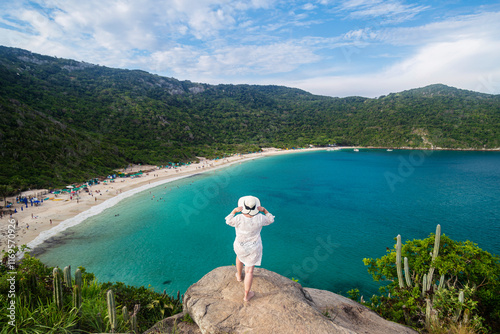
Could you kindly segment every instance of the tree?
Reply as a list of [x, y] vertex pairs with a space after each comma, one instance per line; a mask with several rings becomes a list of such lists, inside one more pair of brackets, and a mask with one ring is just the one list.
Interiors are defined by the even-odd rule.
[[3, 197], [4, 202], [4, 206], [8, 205], [7, 204], [7, 196], [12, 195], [14, 191], [14, 190], [11, 186], [7, 185], [0, 185], [0, 196]]
[[471, 241], [455, 241], [444, 235], [440, 236], [440, 227], [436, 233], [423, 240], [407, 241], [400, 249], [400, 255], [405, 261], [404, 277], [398, 278], [398, 244], [384, 256], [379, 259], [363, 259], [375, 281], [385, 281], [390, 283], [380, 288], [382, 295], [372, 297], [370, 306], [385, 318], [417, 328], [438, 326], [444, 327], [458, 324], [478, 330], [500, 331], [500, 261], [499, 257], [481, 249]]

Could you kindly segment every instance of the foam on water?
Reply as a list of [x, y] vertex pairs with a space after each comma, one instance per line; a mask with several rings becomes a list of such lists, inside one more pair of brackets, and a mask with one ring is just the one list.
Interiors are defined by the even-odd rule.
[[[157, 187], [161, 185], [173, 182], [202, 173], [206, 171], [201, 171], [194, 174], [183, 175], [158, 181], [134, 188], [125, 192], [119, 194], [114, 197], [107, 200], [100, 204], [96, 205], [85, 211], [75, 216], [65, 220], [48, 230], [42, 232], [33, 240], [26, 245], [32, 250], [33, 250], [37, 247], [41, 246], [44, 242], [66, 230], [83, 222], [90, 217], [100, 214], [105, 210], [114, 206], [123, 200], [146, 190]], [[209, 169], [207, 171], [212, 171], [231, 166], [235, 164], [251, 160], [262, 157], [263, 156], [257, 156], [255, 157], [243, 159]]]
[[42, 244], [47, 240], [68, 229], [81, 223], [91, 217], [100, 214], [105, 210], [114, 206], [124, 199], [151, 188], [159, 186], [166, 183], [173, 182], [190, 176], [192, 175], [184, 175], [151, 183], [127, 191], [119, 194], [112, 198], [107, 200], [100, 204], [96, 205], [85, 211], [60, 223], [49, 230], [43, 231], [33, 240], [26, 245], [31, 249], [34, 249]]

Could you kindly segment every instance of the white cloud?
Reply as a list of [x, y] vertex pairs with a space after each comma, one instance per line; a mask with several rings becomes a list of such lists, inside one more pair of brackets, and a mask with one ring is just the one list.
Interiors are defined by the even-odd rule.
[[302, 65], [316, 62], [320, 59], [310, 49], [289, 42], [266, 45], [244, 45], [236, 47], [225, 47], [209, 52], [202, 52], [190, 47], [177, 47], [168, 51], [156, 52], [152, 56], [141, 59], [142, 64], [153, 64], [152, 69], [156, 72], [170, 72], [183, 77], [188, 74], [192, 77], [208, 79], [212, 82], [214, 77], [235, 77], [243, 75], [266, 75], [293, 71]]
[[[345, 61], [356, 67], [356, 58], [367, 57], [391, 60], [387, 55], [387, 50], [396, 50], [398, 55], [391, 54], [393, 61], [385, 66], [366, 71], [362, 74], [356, 73], [341, 75], [319, 76], [309, 79], [281, 82], [319, 94], [336, 96], [357, 95], [373, 97], [393, 92], [436, 83], [441, 83], [461, 88], [479, 91], [492, 94], [500, 94], [500, 64], [497, 59], [500, 54], [500, 37], [497, 32], [500, 31], [500, 13], [485, 13], [475, 14], [451, 18], [447, 20], [409, 28], [361, 29], [349, 31], [342, 36], [345, 43], [330, 38], [327, 44], [344, 52]], [[319, 49], [322, 43], [328, 41], [314, 38], [314, 46]], [[337, 63], [332, 65], [337, 71], [341, 58], [337, 58]], [[379, 54], [373, 52], [377, 46], [382, 50]]]
[[371, 36], [372, 40], [379, 42], [389, 43], [393, 45], [419, 45], [436, 42], [445, 41], [456, 41], [464, 39], [483, 38], [487, 36], [497, 39], [499, 37], [497, 32], [500, 31], [500, 12], [485, 12], [483, 13], [454, 17], [443, 21], [430, 23], [419, 26], [411, 27], [399, 27], [388, 29], [381, 29], [377, 31], [371, 30], [372, 34]]
[[426, 45], [419, 49], [417, 53], [389, 67], [377, 72], [360, 75], [329, 76], [313, 78], [299, 81], [288, 82], [290, 86], [298, 87], [317, 94], [336, 96], [345, 96], [356, 95], [370, 97], [375, 97], [393, 92], [440, 83], [460, 88], [478, 91], [491, 94], [500, 94], [500, 67], [498, 63], [498, 56], [500, 52], [500, 42], [486, 39], [467, 39], [458, 41], [434, 43]]
[[346, 0], [341, 3], [339, 7], [340, 10], [346, 12], [349, 17], [355, 19], [361, 19], [366, 18], [374, 20], [373, 25], [404, 22], [412, 19], [421, 12], [427, 10], [429, 6], [421, 6], [404, 4], [402, 1], [396, 0]]
[[[295, 86], [320, 94], [378, 96], [389, 92], [438, 82], [470, 89], [481, 86], [482, 91], [498, 91], [496, 82], [500, 81], [497, 60], [499, 51], [500, 12], [480, 12], [431, 22], [426, 7], [403, 0], [294, 1], [276, 0], [137, 0], [133, 1], [121, 0], [106, 1], [98, 0], [21, 0], [0, 4], [0, 44], [28, 49], [35, 52], [80, 60], [113, 67], [138, 68], [163, 75], [207, 83], [222, 82], [274, 83]], [[398, 22], [415, 18], [417, 14], [426, 24], [402, 27]]]
[[269, 2], [255, 1], [201, 0], [178, 0], [162, 1], [146, 0], [133, 2], [121, 0], [114, 1], [88, 0], [83, 1], [77, 0], [39, 0], [38, 3], [43, 9], [24, 10], [24, 15], [19, 15], [19, 7], [4, 8], [9, 12], [4, 14], [25, 22], [34, 32], [24, 30], [34, 40], [37, 35], [39, 40], [46, 36], [42, 33], [49, 21], [48, 26], [55, 26], [60, 33], [56, 37], [64, 40], [72, 37], [84, 39], [94, 39], [99, 46], [110, 48], [147, 48], [166, 38], [176, 38], [180, 35], [188, 34], [198, 39], [217, 36], [218, 32], [232, 29], [239, 14], [245, 10], [269, 7]]
[[317, 6], [311, 3], [308, 3], [304, 4], [301, 8], [304, 10], [308, 10], [306, 11], [312, 10], [317, 8]]

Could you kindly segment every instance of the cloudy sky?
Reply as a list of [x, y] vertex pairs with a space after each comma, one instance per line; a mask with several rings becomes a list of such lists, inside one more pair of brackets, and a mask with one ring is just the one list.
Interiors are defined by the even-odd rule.
[[448, 0], [443, 1], [385, 0], [317, 0], [306, 1], [282, 0], [5, 0], [0, 2], [0, 45], [23, 48], [41, 54], [73, 59], [116, 68], [139, 69], [176, 79], [215, 84], [222, 83], [274, 84], [300, 88], [315, 94], [344, 97], [353, 95], [373, 97], [436, 83], [493, 94], [500, 94], [500, 1]]

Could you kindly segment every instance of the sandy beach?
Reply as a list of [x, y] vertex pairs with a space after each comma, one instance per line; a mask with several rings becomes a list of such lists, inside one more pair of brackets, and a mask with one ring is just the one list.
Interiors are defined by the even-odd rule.
[[[324, 150], [324, 148], [314, 148], [291, 150], [283, 150], [268, 148], [259, 153], [243, 154], [238, 154], [223, 159], [211, 160], [200, 158], [200, 162], [173, 168], [158, 168], [154, 166], [134, 166], [127, 168], [127, 173], [143, 170], [143, 175], [139, 177], [116, 178], [114, 182], [103, 182], [89, 187], [89, 192], [80, 191], [79, 195], [64, 193], [54, 195], [43, 189], [24, 191], [22, 196], [36, 196], [40, 199], [45, 199], [41, 205], [33, 206], [16, 203], [15, 197], [11, 197], [6, 200], [16, 204], [10, 209], [18, 211], [11, 215], [4, 215], [0, 220], [0, 249], [5, 250], [9, 247], [27, 245], [31, 248], [42, 243], [49, 235], [53, 235], [72, 225], [70, 221], [79, 215], [90, 215], [97, 214], [96, 207], [108, 207], [125, 196], [130, 195], [145, 187], [150, 187], [181, 178], [252, 159], [273, 155], [318, 150]], [[12, 233], [12, 227], [15, 227], [15, 233]]]

